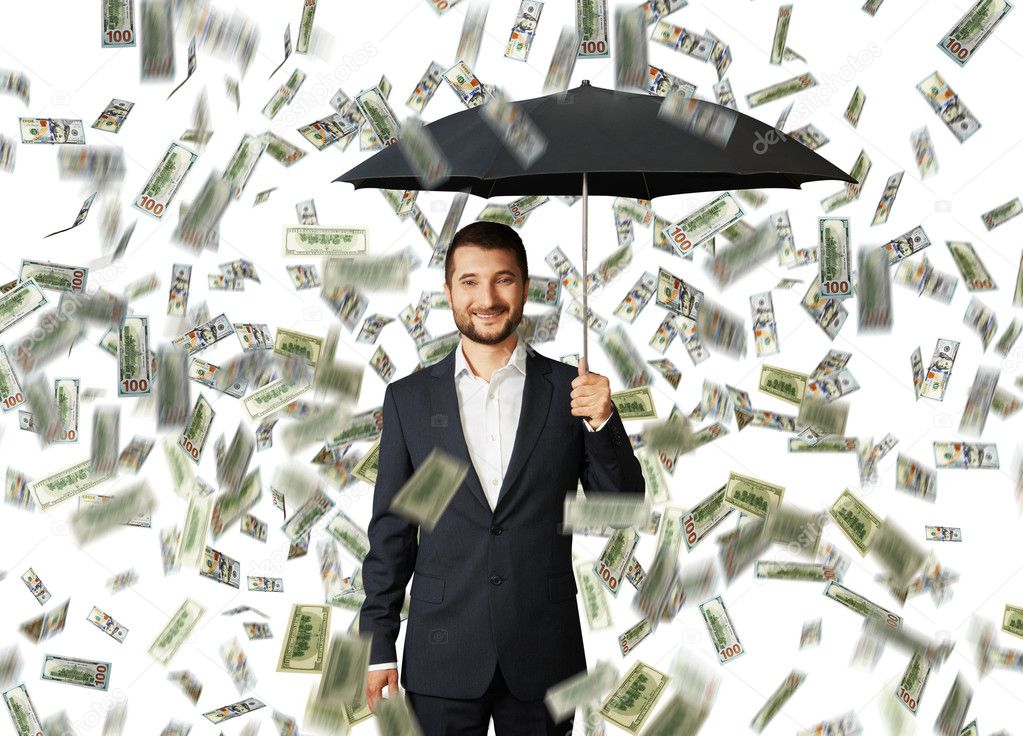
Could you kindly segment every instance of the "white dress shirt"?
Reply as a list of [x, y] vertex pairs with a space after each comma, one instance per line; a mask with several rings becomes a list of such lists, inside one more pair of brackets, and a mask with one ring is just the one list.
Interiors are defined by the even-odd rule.
[[[474, 372], [469, 365], [460, 340], [455, 357], [455, 383], [463, 434], [471, 460], [492, 509], [496, 506], [498, 496], [509, 462], [518, 427], [525, 381], [526, 349], [522, 338], [517, 338], [516, 345], [507, 363], [494, 371], [489, 382]], [[396, 662], [369, 665], [369, 671], [396, 668]], [[610, 416], [594, 430], [584, 416], [580, 418], [587, 431], [594, 432], [603, 429]]]

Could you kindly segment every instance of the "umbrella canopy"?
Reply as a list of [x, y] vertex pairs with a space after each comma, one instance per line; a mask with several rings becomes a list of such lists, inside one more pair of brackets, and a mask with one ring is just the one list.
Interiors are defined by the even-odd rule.
[[[580, 86], [561, 92], [516, 102], [547, 139], [546, 150], [527, 168], [523, 168], [484, 118], [481, 106], [457, 112], [425, 126], [450, 164], [451, 177], [430, 189], [437, 191], [466, 191], [480, 197], [539, 195], [582, 195], [585, 172], [588, 194], [648, 199], [679, 193], [756, 188], [799, 188], [804, 181], [835, 180], [856, 183], [854, 179], [809, 148], [752, 117], [724, 107], [721, 112], [735, 118], [735, 127], [723, 149], [657, 115], [663, 97], [594, 87], [585, 80]], [[391, 145], [335, 179], [362, 188], [423, 190], [422, 184], [397, 145]], [[721, 107], [702, 99], [701, 105]]]

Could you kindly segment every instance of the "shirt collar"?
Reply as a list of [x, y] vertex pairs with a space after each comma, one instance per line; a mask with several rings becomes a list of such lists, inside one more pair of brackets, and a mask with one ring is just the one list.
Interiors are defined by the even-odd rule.
[[[526, 370], [526, 354], [527, 348], [524, 341], [521, 336], [518, 336], [515, 347], [512, 352], [506, 364], [500, 370], [510, 365], [516, 368], [525, 376]], [[469, 375], [475, 375], [469, 365], [464, 353], [462, 340], [460, 339], [459, 344], [455, 352], [455, 377], [459, 377], [464, 369]]]

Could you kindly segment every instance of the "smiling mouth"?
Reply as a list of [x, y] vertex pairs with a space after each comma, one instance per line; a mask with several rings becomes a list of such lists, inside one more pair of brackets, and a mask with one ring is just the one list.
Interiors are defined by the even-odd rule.
[[473, 314], [476, 318], [485, 323], [493, 322], [504, 313], [504, 310], [500, 310], [492, 313], [485, 313], [473, 312]]

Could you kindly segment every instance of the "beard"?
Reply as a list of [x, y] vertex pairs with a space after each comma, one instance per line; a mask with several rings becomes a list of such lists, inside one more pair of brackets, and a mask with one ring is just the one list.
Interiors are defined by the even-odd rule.
[[481, 324], [470, 311], [454, 311], [454, 320], [460, 333], [473, 342], [490, 345], [494, 345], [503, 341], [513, 333], [522, 319], [523, 311], [522, 305], [517, 309], [507, 306], [501, 306], [497, 309], [504, 310], [497, 321], [491, 324]]

